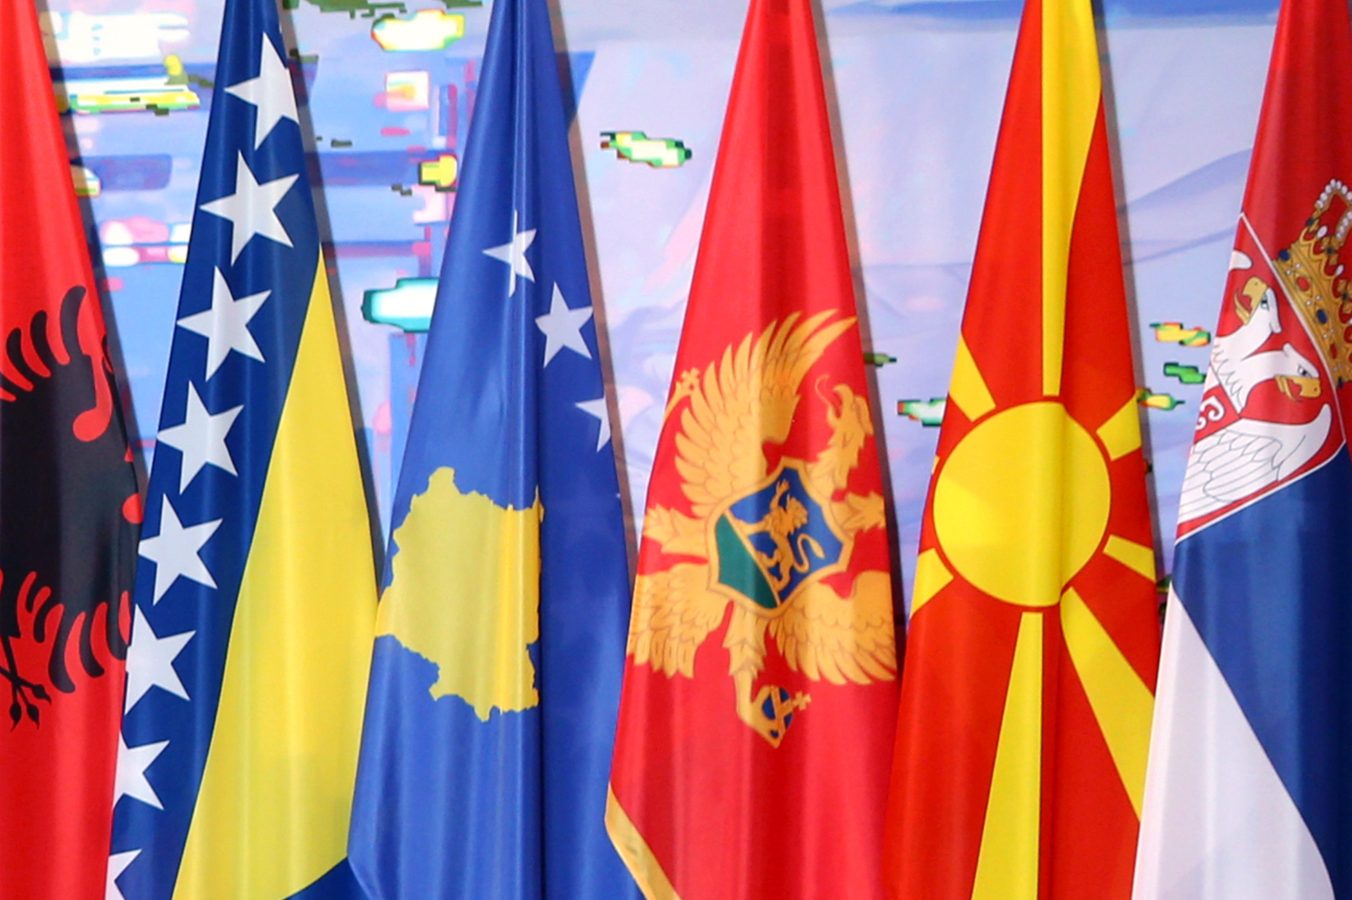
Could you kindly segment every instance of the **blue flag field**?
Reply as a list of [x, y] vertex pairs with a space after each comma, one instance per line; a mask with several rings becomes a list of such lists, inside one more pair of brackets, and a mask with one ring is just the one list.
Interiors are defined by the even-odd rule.
[[626, 552], [610, 428], [568, 149], [558, 67], [545, 0], [500, 0], [494, 5], [476, 108], [396, 496], [386, 581], [381, 599], [349, 854], [359, 881], [372, 897], [623, 897], [637, 892], [604, 831], [603, 817], [629, 610]]

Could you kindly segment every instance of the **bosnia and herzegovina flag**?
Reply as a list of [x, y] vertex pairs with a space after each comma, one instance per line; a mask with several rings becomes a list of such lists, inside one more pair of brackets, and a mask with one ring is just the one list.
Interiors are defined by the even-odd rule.
[[752, 0], [733, 82], [682, 337], [647, 502], [607, 823], [616, 845], [649, 898], [880, 897], [879, 854], [896, 699], [894, 618], [884, 501], [810, 0]]
[[1352, 896], [1352, 773], [1347, 762], [1352, 719], [1351, 590], [1343, 562], [1348, 546], [1342, 530], [1352, 495], [1346, 436], [1351, 370], [1348, 324], [1352, 319], [1345, 243], [1352, 224], [1352, 151], [1344, 135], [1352, 128], [1352, 90], [1339, 62], [1352, 57], [1352, 25], [1343, 0], [1303, 0], [1282, 3], [1252, 161], [1195, 436], [1181, 494], [1173, 587], [1167, 613], [1136, 880], [1138, 898], [1327, 898]]
[[375, 610], [375, 580], [370, 533], [335, 326], [306, 172], [292, 84], [273, 0], [227, 0], [207, 140], [148, 493], [115, 795], [110, 896], [284, 898], [318, 883], [340, 894], [344, 883], [357, 889], [343, 861]]
[[914, 589], [890, 804], [886, 877], [893, 894], [904, 897], [1125, 897], [1130, 891], [1158, 651], [1156, 578], [1094, 24], [1089, 0], [1030, 0], [1025, 7], [924, 521]]
[[102, 896], [111, 819], [107, 800], [113, 785], [140, 504], [99, 301], [34, 2], [0, 2], [7, 88], [0, 91], [0, 448], [0, 897], [56, 900]]
[[626, 551], [607, 404], [572, 175], [561, 89], [546, 0], [498, 0], [493, 8], [475, 113], [394, 507], [389, 566], [381, 599], [350, 846], [352, 866], [371, 897], [621, 898], [636, 890], [604, 831], [606, 785], [623, 662], [624, 633], [629, 605]]

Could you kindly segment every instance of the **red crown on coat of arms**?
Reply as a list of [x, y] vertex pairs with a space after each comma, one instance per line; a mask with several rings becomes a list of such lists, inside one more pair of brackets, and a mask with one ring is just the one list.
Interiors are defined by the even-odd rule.
[[1338, 386], [1352, 380], [1352, 286], [1338, 255], [1352, 228], [1352, 191], [1341, 181], [1332, 179], [1321, 193], [1300, 237], [1280, 253], [1274, 263], [1287, 294], [1313, 334]]

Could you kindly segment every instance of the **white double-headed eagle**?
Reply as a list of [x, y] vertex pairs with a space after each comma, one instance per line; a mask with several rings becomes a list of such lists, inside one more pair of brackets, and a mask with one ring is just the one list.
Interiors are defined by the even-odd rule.
[[[1288, 424], [1243, 415], [1253, 389], [1267, 381], [1275, 382], [1283, 395], [1294, 402], [1320, 397], [1322, 390], [1317, 367], [1286, 341], [1274, 349], [1260, 350], [1282, 331], [1276, 291], [1262, 279], [1252, 276], [1233, 297], [1234, 309], [1242, 324], [1233, 332], [1217, 337], [1204, 392], [1219, 386], [1241, 418], [1199, 440], [1192, 447], [1180, 496], [1180, 522], [1193, 520], [1260, 493], [1300, 469], [1322, 448], [1332, 423], [1332, 413], [1326, 404], [1308, 423]], [[1252, 261], [1238, 252], [1233, 267], [1247, 269]], [[1204, 398], [1201, 427], [1207, 423], [1209, 403]], [[1209, 405], [1219, 411], [1215, 400]]]
[[[881, 494], [850, 494], [845, 486], [873, 429], [867, 400], [844, 384], [827, 385], [830, 376], [820, 376], [811, 388], [822, 401], [798, 417], [803, 378], [828, 346], [855, 323], [828, 310], [802, 320], [795, 313], [726, 349], [715, 363], [682, 374], [667, 410], [668, 419], [679, 410], [675, 465], [691, 512], [650, 506], [644, 524], [644, 537], [660, 545], [663, 555], [680, 559], [668, 568], [639, 573], [627, 650], [635, 662], [671, 676], [693, 677], [697, 650], [733, 608], [723, 641], [735, 689], [737, 715], [773, 746], [780, 746], [793, 713], [807, 705], [810, 696], [771, 684], [754, 685], [765, 664], [767, 631], [789, 668], [808, 677], [838, 685], [893, 680], [897, 674], [890, 573], [881, 569], [857, 569], [847, 595], [838, 594], [825, 576], [844, 569], [856, 533], [886, 524]], [[773, 608], [766, 608], [719, 581], [714, 523], [739, 501], [763, 489], [773, 493], [769, 513], [758, 523], [738, 522], [745, 532], [761, 531], [770, 539], [771, 552], [749, 551], [777, 591], [788, 583], [788, 570], [804, 573], [806, 558], [795, 554], [821, 551], [806, 534], [808, 506], [792, 498], [782, 473], [793, 467], [816, 515], [828, 518], [844, 547], [841, 561], [807, 572]], [[829, 434], [813, 460], [784, 459], [772, 472], [764, 446], [784, 444], [794, 428]]]

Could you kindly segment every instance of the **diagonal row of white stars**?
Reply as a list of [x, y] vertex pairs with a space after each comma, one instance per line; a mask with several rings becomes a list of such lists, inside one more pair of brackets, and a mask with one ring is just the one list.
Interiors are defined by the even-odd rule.
[[[248, 325], [272, 293], [268, 291], [235, 298], [220, 268], [214, 268], [210, 308], [181, 318], [177, 325], [207, 339], [205, 378], [209, 381], [232, 352], [260, 362], [266, 361]], [[190, 379], [183, 422], [160, 430], [158, 442], [181, 452], [179, 494], [183, 493], [205, 466], [212, 465], [232, 475], [238, 474], [225, 441], [243, 405], [211, 413]], [[201, 210], [228, 219], [232, 228], [232, 262], [253, 236], [260, 235], [288, 246], [293, 244], [274, 209], [299, 176], [294, 174], [259, 185], [242, 154], [238, 158], [235, 193], [203, 204]], [[223, 520], [184, 527], [167, 495], [162, 497], [160, 533], [141, 542], [140, 554], [157, 564], [153, 600], [156, 604], [179, 576], [215, 588], [215, 582], [198, 553]], [[289, 72], [272, 42], [263, 34], [259, 75], [228, 87], [226, 92], [256, 107], [255, 150], [284, 118], [299, 123]], [[152, 687], [160, 685], [186, 699], [187, 695], [161, 650], [142, 649], [143, 642], [153, 648], [173, 648], [170, 663], [194, 632], [158, 639], [139, 609], [128, 659], [127, 711]]]
[[[275, 209], [299, 178], [299, 173], [260, 183], [241, 152], [237, 157], [234, 193], [200, 205], [201, 211], [226, 219], [231, 225], [231, 265], [256, 235], [291, 248], [292, 242]], [[209, 382], [232, 352], [261, 363], [266, 361], [248, 326], [272, 292], [268, 291], [235, 298], [220, 267], [213, 268], [211, 307], [178, 320], [179, 326], [208, 340], [204, 378]], [[183, 422], [161, 430], [158, 441], [181, 452], [179, 492], [183, 493], [207, 464], [233, 475], [238, 474], [225, 441], [243, 405], [212, 413], [190, 379]], [[215, 581], [200, 555], [203, 546], [222, 524], [222, 519], [184, 527], [167, 495], [162, 497], [160, 534], [141, 540], [140, 555], [156, 564], [153, 603], [157, 604], [177, 578], [182, 577], [215, 588]], [[137, 606], [126, 666], [125, 711], [129, 711], [155, 686], [185, 700], [190, 699], [173, 663], [195, 634], [195, 630], [160, 637]], [[256, 108], [254, 147], [255, 151], [284, 118], [299, 124], [289, 71], [270, 39], [262, 34], [259, 76], [227, 87], [226, 92]], [[113, 806], [127, 796], [161, 810], [163, 806], [145, 772], [170, 743], [166, 740], [130, 747], [119, 737]], [[123, 900], [116, 880], [143, 851], [136, 849], [110, 855], [106, 883], [106, 900]]]

